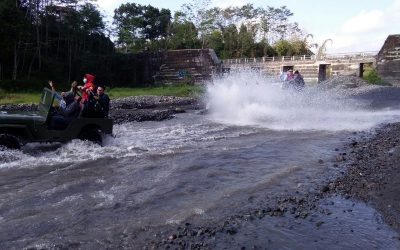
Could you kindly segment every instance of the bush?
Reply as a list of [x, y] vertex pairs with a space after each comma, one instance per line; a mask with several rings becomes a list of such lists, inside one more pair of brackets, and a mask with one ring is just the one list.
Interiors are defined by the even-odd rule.
[[366, 70], [365, 68], [363, 75], [363, 79], [367, 81], [368, 83], [375, 84], [379, 84], [383, 83], [383, 81], [378, 74], [376, 70], [376, 69], [371, 68], [367, 68]]

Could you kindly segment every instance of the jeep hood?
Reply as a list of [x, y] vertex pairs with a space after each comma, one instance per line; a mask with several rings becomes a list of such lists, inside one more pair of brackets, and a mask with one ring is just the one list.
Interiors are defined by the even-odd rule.
[[17, 123], [23, 123], [24, 121], [28, 122], [35, 121], [39, 122], [43, 122], [47, 119], [44, 116], [39, 114], [39, 112], [25, 111], [0, 111], [0, 124], [8, 123], [12, 121], [13, 121]]

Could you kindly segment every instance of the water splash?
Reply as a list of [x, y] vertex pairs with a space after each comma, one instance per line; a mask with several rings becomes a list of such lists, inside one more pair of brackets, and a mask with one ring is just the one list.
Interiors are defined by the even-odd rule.
[[370, 110], [368, 101], [357, 100], [344, 93], [351, 91], [326, 90], [316, 87], [308, 87], [301, 92], [282, 89], [281, 83], [276, 80], [262, 77], [258, 74], [247, 72], [242, 72], [218, 79], [207, 87], [207, 100], [211, 118], [216, 121], [229, 124], [258, 126], [276, 130], [315, 130], [338, 131], [345, 130], [356, 131], [369, 129], [381, 123], [386, 122], [398, 121], [400, 117], [400, 110]]
[[178, 153], [183, 153], [195, 149], [207, 148], [209, 144], [219, 139], [234, 138], [249, 134], [256, 133], [255, 128], [231, 128], [223, 124], [216, 124], [211, 122], [202, 115], [192, 114], [180, 114], [184, 117], [162, 122], [133, 122], [114, 126], [114, 133], [115, 137], [107, 136], [103, 137], [103, 147], [91, 142], [76, 139], [64, 144], [60, 143], [47, 143], [49, 144], [31, 143], [23, 146], [22, 150], [0, 150], [0, 168], [32, 168], [46, 165], [50, 166], [62, 164], [67, 165], [107, 158], [117, 159], [128, 157], [140, 157], [144, 155], [156, 155], [160, 156]]

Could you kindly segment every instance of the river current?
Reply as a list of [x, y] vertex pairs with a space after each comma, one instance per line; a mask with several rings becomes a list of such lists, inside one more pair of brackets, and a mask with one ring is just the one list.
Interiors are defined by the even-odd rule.
[[[241, 74], [217, 80], [210, 84], [205, 95], [206, 111], [191, 111], [181, 114], [170, 120], [159, 122], [133, 122], [114, 126], [114, 137], [105, 137], [103, 147], [86, 141], [74, 140], [66, 144], [26, 144], [21, 151], [8, 150], [0, 151], [0, 248], [50, 247], [57, 243], [72, 240], [83, 242], [94, 242], [119, 232], [134, 231], [148, 226], [155, 227], [180, 223], [192, 217], [208, 220], [224, 217], [228, 210], [239, 210], [248, 203], [249, 197], [265, 192], [281, 192], [288, 189], [313, 188], [313, 183], [319, 183], [329, 176], [334, 176], [338, 170], [333, 167], [339, 148], [361, 133], [371, 131], [380, 124], [400, 121], [400, 111], [397, 104], [378, 108], [371, 106], [372, 99], [354, 98], [375, 88], [336, 91], [310, 88], [301, 92], [282, 91], [279, 83], [254, 75]], [[372, 237], [365, 244], [371, 246], [382, 246], [382, 242], [388, 242], [388, 249], [398, 247], [392, 239], [394, 233], [388, 228], [378, 233], [372, 229], [377, 222], [371, 222], [370, 226], [361, 232], [364, 238]], [[275, 236], [279, 249], [297, 245], [312, 246], [298, 239], [299, 235], [263, 225], [263, 231]], [[371, 208], [360, 208], [362, 219], [377, 215]], [[365, 246], [358, 240], [353, 246]], [[229, 245], [227, 240], [222, 247]], [[357, 222], [348, 220], [349, 224]]]

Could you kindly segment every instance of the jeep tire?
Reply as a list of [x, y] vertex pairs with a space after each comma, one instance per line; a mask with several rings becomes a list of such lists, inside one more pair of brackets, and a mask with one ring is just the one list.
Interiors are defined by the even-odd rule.
[[0, 134], [0, 148], [3, 147], [5, 147], [11, 149], [20, 149], [20, 144], [17, 138], [14, 136], [6, 134]]
[[100, 145], [102, 145], [102, 137], [100, 131], [97, 129], [87, 129], [83, 131], [82, 131], [78, 137], [81, 140], [85, 140], [90, 141], [96, 143]]

